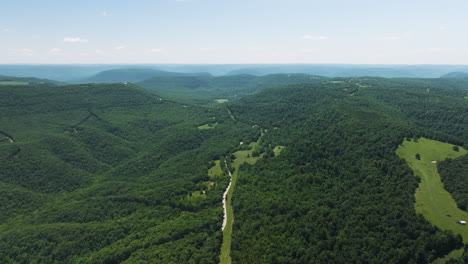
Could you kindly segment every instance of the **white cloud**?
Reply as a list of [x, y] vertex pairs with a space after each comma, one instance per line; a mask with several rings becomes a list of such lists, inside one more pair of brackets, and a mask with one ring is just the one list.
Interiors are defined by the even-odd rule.
[[103, 16], [108, 16], [108, 12], [106, 11], [101, 11], [100, 15]]
[[321, 36], [315, 36], [307, 34], [306, 34], [301, 37], [302, 39], [311, 40], [328, 40], [328, 37], [320, 35]]
[[439, 26], [438, 29], [442, 31], [447, 29], [446, 28], [445, 26], [444, 26]]
[[28, 57], [34, 55], [35, 53], [32, 49], [26, 48], [14, 49], [16, 48], [12, 48], [8, 49], [8, 54], [11, 56], [19, 56]]
[[65, 42], [70, 43], [87, 43], [88, 41], [88, 39], [83, 39], [79, 37], [66, 37], [62, 40]]
[[99, 49], [96, 49], [95, 52], [96, 54], [100, 54], [103, 52]]
[[59, 48], [55, 48], [51, 49], [48, 53], [50, 55], [59, 55], [57, 54], [61, 53], [62, 50]]
[[202, 52], [208, 52], [212, 49], [208, 48], [200, 48], [199, 50]]
[[12, 31], [8, 28], [4, 28], [0, 31], [5, 32], [9, 32]]
[[114, 47], [114, 50], [122, 50], [126, 48], [127, 48], [127, 46], [121, 45], [119, 46]]

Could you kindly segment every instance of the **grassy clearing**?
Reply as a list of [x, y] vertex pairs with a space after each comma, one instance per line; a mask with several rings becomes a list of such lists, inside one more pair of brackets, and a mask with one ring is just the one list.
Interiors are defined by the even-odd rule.
[[214, 102], [220, 103], [224, 103], [230, 101], [227, 99], [217, 99], [213, 101], [216, 101]]
[[219, 177], [223, 175], [223, 171], [222, 169], [220, 160], [216, 160], [215, 163], [215, 165], [208, 170], [208, 175], [210, 179], [213, 179]]
[[370, 86], [367, 85], [363, 85], [359, 83], [356, 83], [356, 85], [360, 88], [366, 88]]
[[223, 232], [223, 241], [221, 249], [220, 262], [222, 264], [230, 264], [231, 262], [230, 253], [231, 249], [232, 229], [233, 224], [234, 220], [234, 214], [232, 206], [232, 197], [238, 177], [239, 173], [239, 166], [245, 162], [249, 164], [255, 164], [262, 156], [252, 157], [253, 151], [257, 148], [258, 144], [257, 142], [253, 142], [249, 145], [252, 149], [246, 150], [238, 151], [234, 153], [235, 158], [230, 165], [235, 169], [232, 178], [232, 184], [230, 189], [227, 195], [226, 203], [227, 211], [227, 221], [226, 226]]
[[[460, 220], [468, 220], [468, 213], [457, 208], [456, 204], [450, 193], [445, 190], [439, 176], [437, 169], [437, 164], [430, 163], [435, 160], [440, 161], [449, 158], [456, 158], [466, 154], [466, 150], [461, 147], [458, 153], [452, 149], [453, 145], [423, 138], [417, 142], [405, 140], [396, 152], [399, 156], [405, 159], [416, 175], [421, 178], [421, 182], [415, 194], [416, 200], [415, 208], [417, 213], [421, 214], [430, 222], [434, 225], [444, 230], [451, 230], [457, 234], [461, 234], [465, 243], [468, 243], [468, 226], [464, 226], [457, 223]], [[420, 153], [420, 160], [415, 158], [416, 153]]]
[[0, 81], [0, 85], [28, 85], [29, 83], [30, 82], [26, 82], [12, 81]]
[[330, 81], [330, 83], [336, 84], [340, 84], [345, 82], [343, 81]]
[[205, 124], [197, 127], [197, 128], [202, 130], [211, 129], [215, 128], [218, 124], [218, 122], [210, 124]]
[[281, 152], [285, 147], [283, 146], [277, 146], [273, 149], [275, 157], [279, 156]]

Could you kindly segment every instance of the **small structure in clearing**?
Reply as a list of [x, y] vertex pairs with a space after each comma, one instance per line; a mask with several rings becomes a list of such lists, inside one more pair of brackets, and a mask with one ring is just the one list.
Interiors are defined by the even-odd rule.
[[461, 220], [457, 222], [461, 225], [466, 225], [466, 221], [463, 221]]
[[431, 163], [433, 164], [437, 164], [438, 163], [437, 160], [432, 160]]

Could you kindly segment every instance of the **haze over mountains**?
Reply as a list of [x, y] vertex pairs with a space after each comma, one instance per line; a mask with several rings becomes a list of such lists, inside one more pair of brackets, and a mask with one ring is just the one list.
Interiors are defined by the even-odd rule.
[[[108, 70], [95, 75], [88, 80], [120, 83], [85, 83], [69, 85], [32, 78], [6, 77], [0, 84], [0, 207], [0, 263], [217, 263], [228, 258], [234, 263], [429, 263], [462, 248], [466, 234], [440, 228], [415, 212], [414, 201], [418, 180], [408, 166], [394, 153], [404, 140], [414, 142], [422, 136], [456, 145], [459, 151], [448, 149], [454, 153], [462, 153], [468, 139], [466, 131], [468, 79], [448, 78], [420, 79], [416, 78], [348, 77], [330, 78], [304, 74], [237, 75], [215, 76], [204, 73], [179, 73], [134, 68]], [[230, 216], [231, 229], [220, 230], [224, 218], [222, 204], [223, 194], [230, 183], [227, 169], [236, 177], [233, 191], [229, 194], [235, 220]], [[463, 181], [463, 161], [456, 160], [443, 168], [446, 174], [457, 174], [456, 182]], [[468, 253], [457, 253], [452, 260], [462, 264], [468, 257]], [[454, 187], [461, 205], [465, 205], [466, 192]], [[455, 220], [443, 215], [443, 221], [457, 228]], [[450, 164], [458, 164], [454, 171]], [[216, 104], [213, 99], [224, 99]]]
[[145, 71], [150, 74], [151, 70], [193, 74], [202, 73], [208, 73], [215, 76], [240, 74], [263, 75], [281, 73], [300, 73], [330, 77], [353, 77], [364, 76], [436, 78], [452, 72], [468, 72], [468, 66], [462, 65], [361, 65], [339, 64], [231, 64], [220, 65], [214, 64], [187, 65], [167, 64], [141, 65], [71, 65], [0, 65], [0, 75], [43, 78], [60, 81], [71, 82], [75, 82], [81, 80], [85, 81], [85, 78], [105, 78], [102, 80], [109, 80], [104, 76], [93, 76], [101, 72], [116, 69], [139, 69], [141, 72], [137, 74], [142, 77]]
[[[464, 175], [468, 134], [468, 80], [464, 74], [465, 66], [255, 65], [127, 65], [11, 66], [2, 65], [0, 73], [18, 76], [0, 76], [0, 208], [0, 263], [200, 263], [429, 263], [451, 259], [451, 263], [464, 264], [468, 259], [468, 232], [455, 222], [465, 218], [468, 193], [463, 187], [468, 175]], [[420, 214], [415, 209], [415, 202], [433, 205], [416, 197], [421, 179], [395, 151], [407, 142], [417, 146], [419, 141], [443, 143], [450, 157], [462, 157], [441, 162], [440, 168], [447, 191], [439, 182], [440, 190], [457, 199], [448, 210], [445, 202], [439, 202], [442, 212]], [[23, 75], [53, 76], [68, 83], [34, 77], [20, 77]], [[427, 162], [429, 153], [416, 153], [423, 164], [440, 165]], [[409, 152], [409, 161], [417, 159], [415, 153]], [[408, 78], [420, 74], [434, 78]], [[375, 77], [355, 77], [363, 74]]]

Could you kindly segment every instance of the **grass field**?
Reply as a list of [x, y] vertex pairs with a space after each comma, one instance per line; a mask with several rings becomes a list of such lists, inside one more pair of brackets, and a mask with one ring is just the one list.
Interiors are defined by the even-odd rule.
[[215, 165], [208, 170], [208, 175], [210, 179], [216, 178], [223, 175], [223, 171], [222, 169], [220, 160], [216, 160], [215, 163]]
[[231, 165], [235, 169], [232, 176], [232, 184], [230, 189], [227, 195], [226, 203], [227, 211], [227, 221], [226, 226], [223, 232], [223, 241], [221, 249], [220, 262], [222, 264], [230, 264], [231, 262], [230, 254], [231, 248], [232, 228], [234, 221], [234, 214], [231, 202], [232, 202], [232, 197], [239, 174], [239, 166], [245, 162], [251, 164], [255, 164], [262, 156], [252, 157], [252, 153], [256, 148], [258, 144], [257, 142], [253, 142], [249, 145], [252, 149], [246, 150], [238, 151], [234, 153], [235, 158]]
[[28, 85], [29, 83], [30, 82], [26, 82], [10, 81], [0, 81], [0, 85]]
[[206, 124], [199, 126], [198, 125], [198, 129], [204, 130], [208, 129], [212, 129], [216, 127], [218, 124], [218, 122], [210, 124]]
[[281, 152], [285, 147], [283, 146], [277, 146], [273, 149], [275, 157], [279, 156]]
[[[458, 209], [456, 204], [449, 192], [445, 190], [439, 176], [437, 169], [437, 164], [430, 163], [435, 160], [444, 160], [448, 158], [456, 158], [466, 154], [467, 150], [460, 148], [459, 152], [452, 150], [453, 145], [423, 138], [417, 142], [404, 140], [403, 145], [396, 150], [398, 155], [406, 160], [416, 175], [421, 178], [421, 182], [415, 194], [416, 198], [416, 202], [415, 206], [416, 212], [421, 214], [430, 222], [434, 225], [444, 230], [451, 230], [457, 234], [461, 234], [465, 243], [468, 243], [468, 226], [464, 226], [457, 223], [457, 221], [464, 220], [468, 220], [468, 212]], [[416, 153], [420, 153], [420, 160], [415, 158]]]

